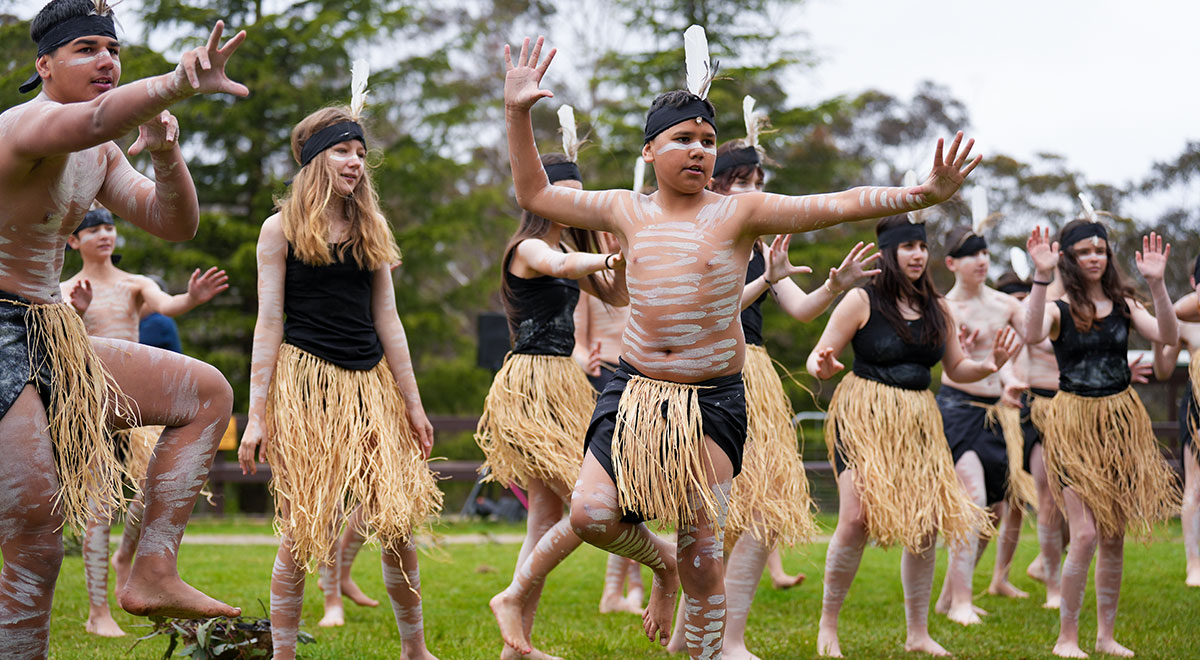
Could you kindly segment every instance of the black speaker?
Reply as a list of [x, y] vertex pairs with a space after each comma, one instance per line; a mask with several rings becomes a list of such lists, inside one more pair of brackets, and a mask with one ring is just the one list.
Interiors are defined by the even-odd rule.
[[502, 367], [505, 356], [511, 349], [509, 330], [506, 317], [503, 313], [489, 312], [483, 312], [477, 318], [477, 365], [496, 372]]

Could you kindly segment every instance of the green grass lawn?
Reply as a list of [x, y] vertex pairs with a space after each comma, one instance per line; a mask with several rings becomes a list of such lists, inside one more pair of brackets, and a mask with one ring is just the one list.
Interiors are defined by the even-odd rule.
[[[516, 545], [450, 545], [438, 556], [422, 557], [426, 626], [430, 649], [443, 660], [497, 658], [502, 645], [486, 602], [507, 584], [515, 561]], [[1125, 578], [1117, 627], [1119, 641], [1134, 649], [1140, 658], [1200, 658], [1200, 589], [1187, 589], [1183, 583], [1183, 555], [1177, 525], [1157, 544], [1127, 546]], [[540, 648], [570, 658], [664, 659], [668, 655], [641, 636], [640, 619], [629, 614], [597, 614], [605, 560], [602, 552], [584, 545], [550, 577], [533, 637]], [[1037, 551], [1034, 535], [1027, 527], [1017, 554], [1014, 583], [1033, 595], [1023, 602], [981, 595], [976, 602], [992, 613], [982, 625], [967, 629], [931, 613], [931, 634], [959, 658], [1047, 658], [1057, 631], [1057, 613], [1039, 608], [1045, 592], [1022, 572]], [[908, 658], [902, 651], [904, 627], [898, 551], [868, 548], [843, 612], [841, 632], [842, 648], [849, 658]], [[808, 573], [808, 582], [791, 591], [776, 591], [764, 580], [752, 611], [748, 642], [763, 660], [813, 657], [821, 597], [820, 581], [825, 550], [821, 543], [785, 554], [785, 568]], [[81, 559], [69, 556], [64, 563], [55, 600], [51, 654], [56, 660], [157, 659], [167, 644], [159, 637], [130, 650], [132, 638], [144, 633], [141, 620], [118, 611], [115, 617], [131, 636], [117, 640], [98, 639], [83, 632], [87, 611]], [[273, 547], [183, 546], [180, 557], [181, 573], [193, 584], [258, 616], [268, 599]], [[348, 604], [346, 627], [338, 629], [317, 629], [322, 602], [315, 578], [310, 578], [305, 601], [304, 628], [318, 637], [316, 644], [301, 647], [303, 657], [314, 659], [400, 658], [400, 646], [388, 606], [368, 610]], [[376, 550], [367, 548], [354, 567], [355, 579], [373, 597], [385, 599]], [[1091, 648], [1095, 633], [1094, 597], [1089, 586], [1080, 636], [1085, 650]], [[198, 523], [195, 532], [212, 533], [216, 530], [260, 533], [269, 528], [264, 524]], [[977, 592], [985, 589], [994, 553], [990, 549], [974, 579]], [[946, 564], [944, 551], [939, 556], [935, 597]]]

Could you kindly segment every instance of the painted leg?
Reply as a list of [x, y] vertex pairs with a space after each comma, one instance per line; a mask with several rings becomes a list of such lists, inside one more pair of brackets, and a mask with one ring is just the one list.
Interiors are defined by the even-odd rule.
[[[684, 592], [684, 617], [682, 622], [687, 650], [690, 658], [701, 660], [714, 660], [723, 658], [726, 619], [728, 602], [725, 587], [724, 541], [723, 534], [732, 482], [732, 466], [727, 456], [711, 439], [706, 438], [706, 448], [713, 473], [708, 475], [709, 483], [717, 503], [716, 521], [699, 514], [695, 525], [681, 525], [676, 552], [680, 582]], [[699, 512], [699, 504], [689, 504], [691, 512]], [[765, 557], [765, 552], [757, 571], [760, 577]]]
[[1190, 587], [1200, 587], [1200, 465], [1194, 451], [1189, 451], [1183, 456], [1185, 476], [1185, 480], [1182, 513], [1183, 535], [1187, 565], [1186, 585]]
[[357, 605], [367, 607], [377, 607], [380, 602], [367, 596], [355, 582], [352, 577], [351, 570], [353, 563], [364, 542], [362, 513], [361, 507], [357, 507], [351, 514], [344, 532], [340, 540], [340, 593]]
[[1099, 536], [1095, 575], [1095, 582], [1098, 622], [1095, 652], [1132, 658], [1134, 652], [1115, 641], [1114, 636], [1115, 619], [1117, 614], [1123, 569], [1124, 534], [1110, 537]]
[[[980, 612], [973, 605], [972, 581], [976, 560], [977, 544], [973, 542], [965, 542], [948, 548], [949, 562], [941, 594], [936, 607], [937, 612], [946, 614], [949, 619], [966, 626], [982, 623]], [[983, 467], [976, 453], [968, 450], [956, 463], [955, 470], [961, 483], [969, 497], [980, 507], [986, 507], [986, 493]]]
[[438, 660], [426, 647], [424, 634], [420, 575], [416, 547], [410, 543], [397, 550], [385, 549], [382, 558], [382, 566], [384, 581], [401, 639], [403, 660]]
[[926, 653], [937, 656], [947, 656], [951, 654], [929, 636], [927, 621], [934, 573], [936, 562], [936, 534], [931, 534], [926, 542], [924, 551], [920, 553], [913, 553], [907, 550], [903, 552], [901, 564], [901, 576], [905, 598], [906, 632], [905, 651]]
[[0, 573], [0, 646], [6, 659], [19, 660], [42, 660], [48, 655], [50, 617], [55, 585], [63, 557], [61, 537], [62, 518], [52, 503], [59, 486], [51, 440], [46, 431], [49, 425], [45, 410], [39, 397], [31, 386], [26, 386], [7, 413], [0, 420], [0, 453], [6, 457], [0, 464], [0, 555], [4, 561]]
[[128, 504], [121, 541], [117, 549], [112, 555], [111, 564], [116, 582], [116, 590], [120, 590], [128, 579], [132, 566], [132, 562], [139, 544], [144, 513], [144, 503], [142, 494], [140, 490]]
[[604, 588], [599, 608], [601, 613], [628, 612], [640, 615], [644, 611], [640, 604], [640, 595], [636, 604], [633, 600], [624, 596], [623, 589], [626, 582], [626, 576], [631, 573], [637, 573], [640, 582], [640, 575], [636, 568], [637, 564], [625, 558], [614, 554], [609, 554], [606, 566]]
[[1071, 488], [1063, 488], [1063, 496], [1071, 531], [1070, 546], [1062, 573], [1061, 586], [1060, 631], [1052, 653], [1061, 657], [1082, 658], [1087, 656], [1079, 646], [1078, 637], [1079, 616], [1086, 588], [1088, 569], [1097, 544], [1097, 537], [1094, 516]]
[[805, 573], [798, 573], [795, 575], [790, 575], [783, 569], [780, 550], [777, 546], [771, 550], [768, 559], [767, 565], [771, 577], [772, 585], [775, 589], [783, 590], [798, 586], [802, 584], [806, 578]]
[[323, 616], [317, 624], [321, 627], [341, 627], [345, 624], [344, 608], [341, 589], [341, 572], [345, 569], [340, 562], [340, 538], [325, 559], [318, 567], [318, 585], [322, 592], [324, 597]]
[[1002, 525], [999, 537], [995, 564], [991, 583], [988, 588], [989, 594], [1015, 598], [1028, 598], [1029, 594], [1015, 587], [1010, 580], [1010, 572], [1014, 554], [1019, 542], [1023, 516], [1022, 507], [1009, 503], [1003, 505]]
[[727, 620], [724, 653], [725, 660], [760, 660], [746, 648], [745, 633], [749, 612], [771, 550], [748, 533], [741, 535], [730, 554], [725, 577], [725, 588], [727, 599]]
[[273, 567], [270, 590], [270, 614], [273, 655], [274, 660], [295, 660], [297, 638], [303, 602], [303, 595], [306, 575], [303, 567], [297, 566], [292, 556], [290, 541], [285, 537], [281, 541]]
[[672, 616], [679, 587], [679, 580], [674, 549], [665, 541], [654, 534], [643, 524], [634, 525], [620, 520], [622, 514], [619, 508], [616, 487], [590, 451], [585, 457], [578, 482], [572, 495], [570, 520], [574, 531], [583, 541], [612, 553], [626, 557], [650, 568], [654, 575], [649, 602], [643, 616], [643, 628], [648, 638], [665, 646], [670, 635]]
[[232, 390], [223, 375], [212, 366], [175, 353], [127, 342], [92, 338], [97, 352], [122, 389], [135, 403], [141, 414], [140, 425], [166, 425], [148, 467], [145, 489], [145, 507], [142, 536], [130, 576], [117, 595], [122, 608], [133, 614], [199, 618], [240, 615], [241, 610], [209, 597], [183, 581], [177, 571], [178, 548], [197, 497], [206, 478], [221, 436], [226, 429], [232, 406]]
[[1037, 514], [1037, 537], [1039, 542], [1040, 580], [1046, 585], [1046, 600], [1042, 607], [1049, 609], [1059, 609], [1061, 602], [1061, 566], [1064, 544], [1062, 530], [1065, 520], [1052, 494], [1045, 468], [1042, 444], [1036, 444], [1031, 455], [1031, 469], [1034, 476], [1039, 498], [1039, 506]]
[[825, 568], [822, 605], [817, 644], [818, 655], [829, 657], [843, 657], [840, 648], [838, 633], [838, 620], [842, 606], [858, 569], [867, 539], [867, 533], [864, 514], [857, 490], [854, 470], [845, 470], [838, 476], [839, 510], [837, 526], [828, 546]]
[[89, 615], [84, 627], [87, 632], [104, 637], [121, 637], [125, 634], [113, 618], [108, 603], [109, 540], [112, 519], [105, 513], [93, 510], [93, 517], [88, 523], [84, 531], [82, 550], [86, 586], [89, 600]]

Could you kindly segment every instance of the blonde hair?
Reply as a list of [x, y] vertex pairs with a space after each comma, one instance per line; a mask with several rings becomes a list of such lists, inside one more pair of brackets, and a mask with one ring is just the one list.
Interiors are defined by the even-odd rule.
[[[324, 213], [335, 196], [334, 187], [335, 174], [326, 150], [298, 171], [286, 196], [276, 199], [285, 236], [300, 260], [307, 265], [322, 266], [332, 264], [334, 259], [329, 243], [329, 224]], [[350, 226], [348, 239], [338, 246], [338, 260], [344, 260], [348, 251], [361, 268], [372, 270], [391, 263], [399, 257], [399, 250], [387, 219], [382, 214], [369, 167], [364, 167], [362, 177], [354, 190], [345, 200], [345, 214]], [[343, 106], [324, 108], [313, 113], [296, 125], [291, 134], [292, 154], [298, 164], [304, 144], [319, 130], [340, 122], [355, 121], [348, 108]]]

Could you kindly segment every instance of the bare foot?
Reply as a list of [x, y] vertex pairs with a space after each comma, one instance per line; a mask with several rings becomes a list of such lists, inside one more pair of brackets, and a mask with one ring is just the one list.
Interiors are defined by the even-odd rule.
[[629, 606], [637, 609], [639, 614], [645, 611], [643, 606], [644, 598], [644, 592], [640, 589], [635, 590], [630, 590], [626, 595], [624, 599]]
[[843, 656], [840, 650], [838, 635], [836, 628], [828, 629], [820, 626], [819, 630], [817, 644], [818, 655], [824, 657], [842, 658]]
[[652, 581], [651, 593], [648, 605], [642, 616], [644, 632], [651, 641], [658, 641], [663, 647], [667, 646], [671, 632], [672, 618], [679, 589], [679, 579], [673, 564], [667, 569], [662, 571], [662, 577], [656, 572]]
[[564, 660], [563, 658], [551, 655], [535, 648], [529, 653], [523, 655], [506, 645], [503, 649], [501, 656], [501, 660]]
[[1039, 553], [1026, 569], [1027, 576], [1039, 582], [1045, 582], [1045, 574], [1042, 555]]
[[426, 649], [421, 650], [423, 651], [410, 653], [404, 653], [402, 656], [402, 660], [439, 660], [433, 654]]
[[126, 634], [119, 626], [112, 617], [110, 612], [104, 611], [105, 612], [90, 614], [85, 626], [85, 630], [89, 633], [99, 636], [112, 638], [124, 636]]
[[723, 648], [721, 656], [722, 660], [762, 660], [743, 646], [738, 648]]
[[345, 624], [343, 607], [339, 604], [331, 604], [327, 603], [324, 611], [324, 615], [318, 623], [319, 627], [340, 627]]
[[1017, 588], [1010, 582], [1006, 581], [999, 584], [991, 584], [988, 589], [987, 593], [994, 595], [1012, 598], [1024, 599], [1029, 597], [1028, 593]]
[[928, 635], [922, 638], [906, 640], [905, 647], [905, 652], [913, 652], [924, 653], [936, 656], [950, 656], [951, 654], [939, 644], [933, 640]]
[[644, 609], [638, 605], [623, 597], [617, 596], [612, 596], [602, 599], [599, 607], [601, 613], [627, 612], [641, 616], [644, 612]]
[[121, 607], [131, 614], [142, 616], [161, 616], [194, 619], [204, 619], [223, 616], [236, 617], [241, 614], [241, 609], [226, 604], [210, 597], [184, 582], [177, 573], [153, 575], [151, 570], [136, 570], [144, 565], [140, 562], [131, 573], [125, 585], [118, 590], [118, 601]]
[[1193, 571], [1189, 570], [1187, 576], [1185, 584], [1189, 587], [1200, 587], [1200, 569], [1198, 569]]
[[958, 606], [952, 607], [946, 615], [950, 620], [961, 624], [967, 626], [983, 623], [974, 606], [970, 605], [967, 606]]
[[805, 573], [800, 573], [794, 576], [786, 575], [778, 576], [772, 575], [771, 579], [773, 587], [778, 590], [785, 590], [800, 585], [805, 581], [806, 577]]
[[1048, 595], [1046, 600], [1042, 607], [1045, 609], [1051, 609], [1056, 610], [1060, 609], [1061, 603], [1061, 596], [1052, 596]]
[[110, 563], [113, 570], [115, 578], [115, 589], [120, 590], [125, 584], [129, 577], [132, 565], [132, 557], [126, 557], [119, 548], [111, 554]]
[[343, 595], [348, 598], [357, 605], [368, 607], [378, 607], [379, 601], [371, 598], [365, 594], [357, 584], [347, 575], [342, 578], [340, 588]]
[[1095, 652], [1124, 657], [1132, 657], [1135, 655], [1133, 651], [1113, 640], [1102, 641], [1096, 640]]
[[1086, 658], [1089, 656], [1078, 646], [1077, 642], [1072, 642], [1058, 641], [1052, 650], [1053, 654], [1060, 657], [1073, 658]]
[[504, 643], [518, 652], [522, 655], [529, 655], [533, 650], [532, 644], [525, 637], [522, 618], [522, 604], [515, 598], [509, 596], [506, 590], [494, 596], [488, 603], [498, 624]]

